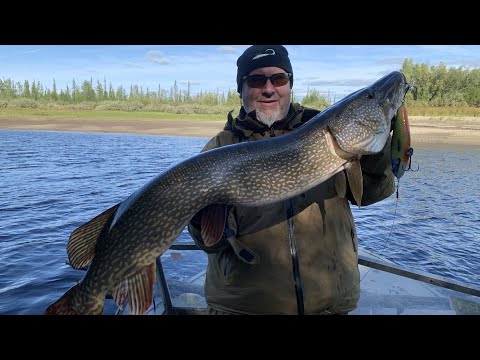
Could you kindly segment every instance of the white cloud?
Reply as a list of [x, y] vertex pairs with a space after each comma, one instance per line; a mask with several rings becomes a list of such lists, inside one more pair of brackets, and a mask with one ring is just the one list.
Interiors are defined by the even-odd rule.
[[229, 54], [233, 53], [237, 53], [238, 51], [238, 47], [232, 46], [221, 46], [217, 48], [219, 52]]
[[170, 61], [162, 52], [154, 50], [149, 50], [145, 55], [145, 60], [163, 65], [169, 64], [171, 62]]

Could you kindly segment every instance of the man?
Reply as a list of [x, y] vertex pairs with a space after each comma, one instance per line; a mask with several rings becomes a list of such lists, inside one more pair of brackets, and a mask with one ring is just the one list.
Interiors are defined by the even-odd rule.
[[[236, 206], [227, 208], [222, 204], [208, 206], [194, 216], [187, 227], [196, 244], [208, 253], [208, 264], [206, 276], [205, 291], [209, 314], [346, 314], [355, 308], [359, 298], [358, 239], [349, 202], [356, 203], [350, 191], [339, 196], [335, 184], [337, 174], [315, 188], [284, 202], [257, 208]], [[300, 126], [320, 112], [291, 103], [294, 76], [287, 49], [278, 45], [255, 45], [248, 48], [238, 59], [237, 83], [242, 105], [239, 115], [234, 120], [230, 112], [224, 129], [208, 142], [202, 151], [245, 141], [255, 141], [285, 134]], [[364, 156], [361, 160], [364, 184], [362, 205], [368, 205], [389, 197], [394, 191], [394, 177], [390, 166], [390, 137], [385, 147], [379, 154]], [[221, 226], [220, 232], [224, 236], [214, 236], [216, 226]]]

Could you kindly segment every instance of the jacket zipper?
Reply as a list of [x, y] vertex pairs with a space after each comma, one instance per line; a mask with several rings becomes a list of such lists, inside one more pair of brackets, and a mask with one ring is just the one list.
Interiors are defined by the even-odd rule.
[[355, 235], [354, 226], [351, 221], [349, 215], [347, 211], [347, 208], [345, 208], [346, 213], [347, 212], [346, 216], [349, 221], [350, 225], [350, 230], [351, 240], [354, 252], [357, 253], [357, 248], [355, 244]]
[[275, 137], [275, 130], [273, 126], [271, 127], [270, 128], [270, 137]]
[[293, 199], [289, 199], [287, 202], [287, 213], [288, 235], [289, 242], [292, 260], [293, 272], [295, 286], [295, 290], [297, 301], [297, 310], [299, 315], [304, 315], [304, 307], [303, 290], [300, 272], [298, 256], [296, 242], [294, 232], [293, 214], [294, 212]]
[[224, 277], [227, 278], [228, 274], [228, 265], [232, 256], [232, 255], [231, 251], [228, 255], [224, 265]]
[[[300, 272], [300, 270], [297, 249], [295, 237], [294, 232], [294, 226], [293, 219], [294, 209], [293, 198], [286, 201], [287, 222], [288, 230], [288, 238], [289, 242], [292, 261], [293, 274], [294, 280], [296, 297], [297, 301], [297, 311], [299, 315], [304, 315], [304, 307], [303, 290]], [[270, 137], [275, 137], [275, 130], [273, 126], [270, 129]]]

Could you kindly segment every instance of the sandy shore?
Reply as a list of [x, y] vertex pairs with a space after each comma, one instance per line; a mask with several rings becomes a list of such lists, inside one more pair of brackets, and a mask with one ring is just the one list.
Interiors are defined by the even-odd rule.
[[[179, 119], [171, 120], [145, 119], [118, 119], [114, 120], [106, 119], [66, 119], [48, 118], [37, 116], [11, 118], [0, 114], [0, 129], [33, 130], [68, 131], [91, 132], [122, 133], [164, 135], [212, 137], [223, 128], [225, 121], [192, 120], [183, 120]], [[433, 117], [410, 116], [412, 144], [433, 144], [480, 145], [480, 118], [468, 117], [461, 118]]]

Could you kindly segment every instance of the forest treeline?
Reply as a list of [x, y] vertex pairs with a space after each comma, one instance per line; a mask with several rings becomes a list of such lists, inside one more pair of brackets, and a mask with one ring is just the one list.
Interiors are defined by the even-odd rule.
[[[141, 111], [152, 111], [172, 113], [224, 114], [231, 109], [239, 109], [240, 102], [236, 89], [227, 92], [213, 91], [201, 91], [193, 95], [189, 82], [185, 89], [180, 89], [176, 81], [168, 90], [163, 88], [151, 89], [132, 84], [128, 89], [120, 85], [115, 89], [110, 82], [90, 79], [79, 83], [73, 78], [71, 86], [67, 85], [65, 89], [58, 89], [54, 78], [51, 88], [37, 81], [26, 80], [22, 83], [3, 78], [0, 82], [0, 108], [38, 108], [84, 110]], [[415, 90], [407, 93], [407, 103], [410, 109], [416, 109], [420, 113], [422, 108], [432, 112], [436, 108], [452, 108], [462, 112], [471, 112], [472, 117], [478, 114], [476, 108], [480, 108], [480, 68], [448, 67], [442, 62], [437, 66], [431, 66], [425, 63], [413, 63], [413, 59], [405, 59], [400, 70], [405, 73], [408, 82], [415, 86]], [[322, 94], [316, 89], [309, 89], [301, 101], [302, 105], [322, 110], [330, 105], [335, 100]], [[297, 101], [294, 93], [294, 100]]]

